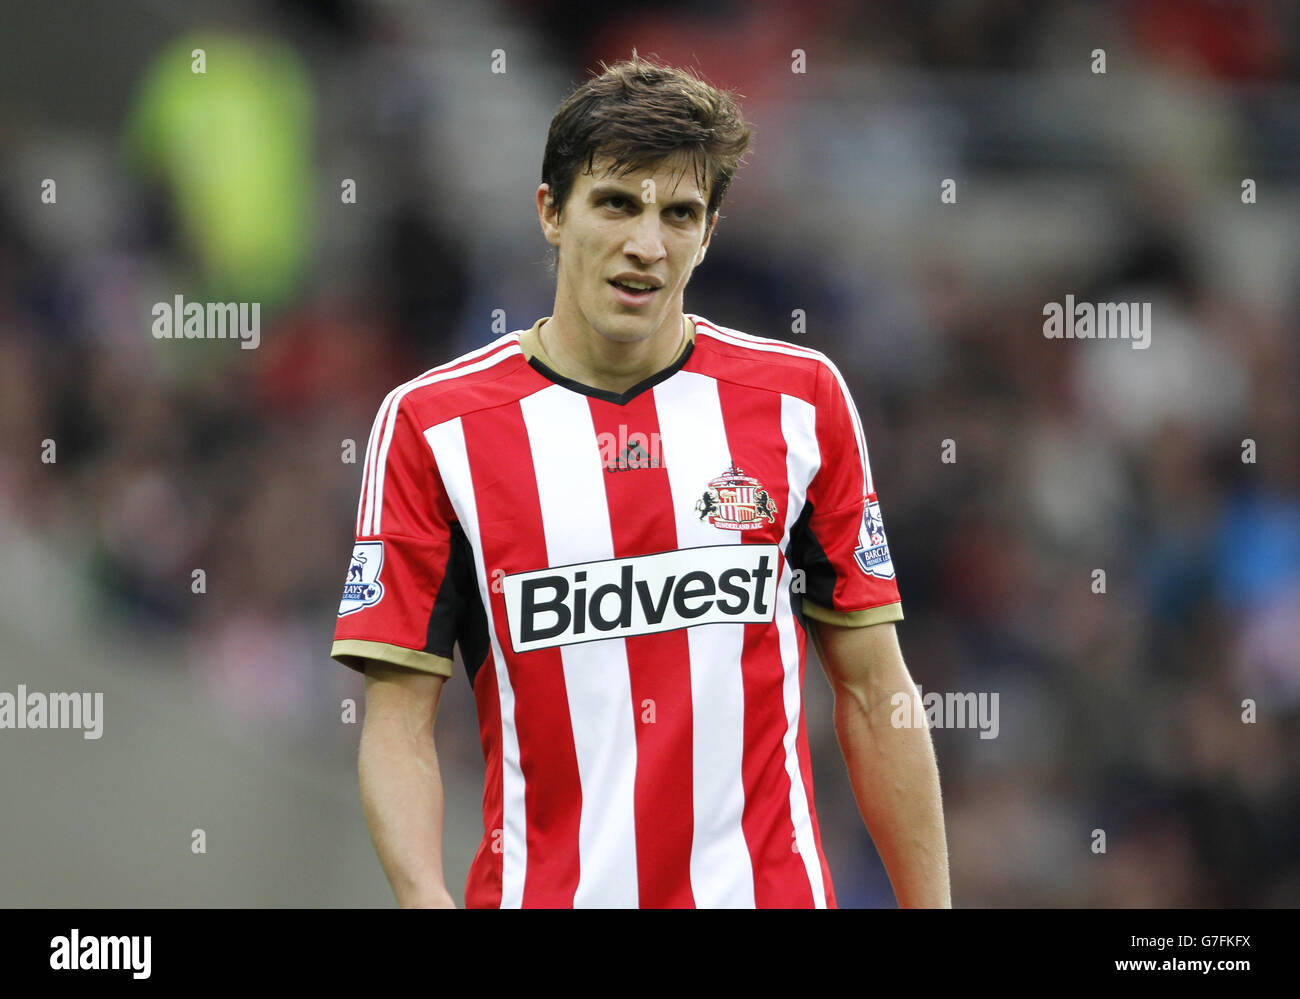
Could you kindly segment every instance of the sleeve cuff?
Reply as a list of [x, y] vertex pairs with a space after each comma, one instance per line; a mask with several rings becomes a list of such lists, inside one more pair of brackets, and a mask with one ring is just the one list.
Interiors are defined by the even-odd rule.
[[451, 678], [453, 671], [453, 661], [445, 657], [386, 643], [351, 639], [333, 641], [330, 657], [346, 667], [365, 673], [365, 660], [375, 660]]
[[806, 617], [829, 624], [847, 627], [862, 627], [887, 622], [904, 620], [901, 601], [853, 611], [838, 611], [825, 608], [804, 598], [802, 606], [803, 613]]

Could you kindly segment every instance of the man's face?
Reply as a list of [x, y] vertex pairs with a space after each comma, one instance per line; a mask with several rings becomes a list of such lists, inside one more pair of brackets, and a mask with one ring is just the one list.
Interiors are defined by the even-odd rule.
[[[676, 329], [682, 309], [683, 291], [695, 267], [703, 258], [714, 225], [705, 223], [708, 193], [699, 189], [687, 159], [676, 158], [621, 176], [607, 174], [610, 160], [597, 157], [593, 172], [578, 175], [559, 216], [547, 202], [548, 185], [540, 185], [537, 196], [542, 227], [548, 241], [560, 248], [556, 308], [557, 317], [582, 323], [595, 334], [617, 342], [637, 342], [668, 326]], [[624, 282], [650, 284], [650, 291], [626, 287]]]

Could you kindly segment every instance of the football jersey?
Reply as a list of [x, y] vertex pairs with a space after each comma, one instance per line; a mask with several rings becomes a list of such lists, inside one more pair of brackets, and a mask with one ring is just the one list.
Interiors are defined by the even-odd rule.
[[814, 349], [742, 333], [688, 314], [679, 355], [667, 368], [620, 394], [585, 386], [555, 372], [540, 347], [541, 320], [402, 384], [383, 400], [370, 434], [351, 556], [331, 656], [357, 670], [370, 658], [450, 676], [456, 646], [475, 697], [485, 769], [482, 837], [465, 886], [468, 907], [834, 907], [834, 890], [820, 841], [801, 692], [806, 656], [805, 617], [854, 627], [902, 619], [900, 599], [857, 410], [835, 364]]

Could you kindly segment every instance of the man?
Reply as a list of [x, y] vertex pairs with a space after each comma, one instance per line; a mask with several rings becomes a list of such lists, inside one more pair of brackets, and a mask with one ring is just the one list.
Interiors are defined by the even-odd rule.
[[835, 694], [835, 725], [856, 797], [902, 906], [950, 905], [938, 775], [928, 730], [890, 727], [892, 694], [916, 695], [893, 632], [902, 612], [857, 413], [837, 369], [817, 351], [726, 329], [683, 310], [683, 290], [713, 237], [719, 206], [750, 137], [733, 99], [687, 74], [633, 57], [578, 88], [551, 123], [537, 200], [541, 231], [558, 252], [554, 314], [400, 386], [379, 407], [367, 452], [354, 553], [340, 610], [332, 657], [366, 673], [367, 706], [360, 753], [361, 796], [377, 851], [401, 906], [451, 906], [441, 869], [442, 793], [432, 731], [441, 685], [452, 674], [455, 643], [475, 693], [485, 762], [484, 833], [465, 888], [467, 906], [819, 907], [836, 905], [817, 824], [801, 695], [807, 634], [814, 635]]

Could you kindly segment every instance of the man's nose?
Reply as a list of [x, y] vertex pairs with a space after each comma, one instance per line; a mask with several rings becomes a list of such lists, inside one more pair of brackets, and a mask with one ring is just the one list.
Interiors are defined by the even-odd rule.
[[666, 256], [660, 228], [660, 219], [657, 211], [649, 210], [641, 213], [634, 223], [634, 230], [629, 236], [624, 248], [626, 254], [637, 259], [644, 264], [652, 264]]

